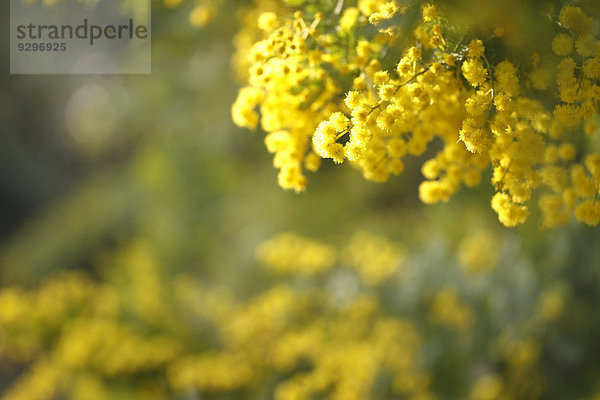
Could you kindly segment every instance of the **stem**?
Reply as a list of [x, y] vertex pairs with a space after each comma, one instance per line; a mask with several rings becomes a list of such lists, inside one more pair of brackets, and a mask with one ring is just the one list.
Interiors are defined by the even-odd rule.
[[338, 134], [335, 139], [336, 141], [340, 139], [342, 137], [347, 133], [349, 133], [351, 128], [349, 127], [346, 128], [346, 129], [338, 133]]
[[575, 36], [572, 30], [561, 23], [561, 22], [557, 20], [554, 22], [556, 22], [558, 26], [568, 31], [571, 36], [574, 37], [576, 37]]
[[[580, 71], [580, 75], [578, 81], [578, 85], [576, 93], [576, 97], [578, 95], [581, 88], [582, 83], [584, 76], [583, 71], [584, 70]], [[585, 59], [582, 55], [581, 59], [581, 63], [583, 68], [583, 64]]]
[[453, 50], [451, 51], [456, 52], [458, 48], [462, 45], [464, 39], [464, 35], [463, 37], [461, 37], [460, 41], [457, 42]]
[[338, 0], [338, 1], [334, 9], [334, 13], [335, 15], [339, 15], [341, 12], [343, 8], [344, 4], [344, 0]]
[[511, 166], [513, 162], [513, 159], [511, 159], [508, 166], [504, 172], [504, 173], [500, 181], [498, 182], [497, 187], [501, 189], [502, 187], [503, 182], [505, 178], [508, 173]]
[[494, 96], [494, 77], [493, 72], [491, 68], [490, 64], [487, 58], [484, 53], [483, 58], [485, 62], [486, 66], [486, 67], [490, 75], [491, 89], [491, 93], [492, 97], [491, 101], [493, 104]]
[[423, 74], [427, 71], [427, 68], [423, 68], [422, 70], [415, 74], [414, 72], [413, 75], [411, 78], [404, 82], [400, 85], [399, 86], [397, 90], [401, 87], [407, 84], [412, 82], [414, 80], [419, 76]]
[[306, 29], [305, 30], [302, 36], [304, 40], [306, 40], [310, 34], [311, 31], [316, 28], [321, 21], [322, 20], [316, 19], [315, 19], [310, 26]]
[[383, 102], [383, 100], [380, 100], [377, 104], [370, 109], [369, 114], [369, 115], [375, 110], [381, 106]]

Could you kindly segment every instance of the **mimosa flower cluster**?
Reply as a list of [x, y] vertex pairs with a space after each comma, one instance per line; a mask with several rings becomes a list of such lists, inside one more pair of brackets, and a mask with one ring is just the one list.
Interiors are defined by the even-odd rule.
[[[267, 397], [282, 400], [319, 398], [328, 399], [374, 399], [403, 397], [415, 400], [449, 398], [437, 392], [442, 382], [452, 379], [452, 386], [460, 388], [463, 399], [534, 399], [544, 394], [545, 381], [537, 365], [544, 345], [542, 331], [562, 316], [568, 291], [558, 282], [543, 288], [527, 288], [528, 300], [521, 299], [519, 312], [508, 319], [492, 310], [484, 317], [475, 313], [491, 296], [518, 288], [512, 284], [502, 288], [487, 262], [502, 260], [493, 233], [480, 232], [459, 244], [456, 258], [449, 254], [449, 269], [453, 264], [458, 278], [431, 285], [406, 302], [394, 297], [410, 289], [424, 277], [409, 269], [411, 256], [396, 243], [368, 232], [358, 232], [341, 248], [289, 232], [274, 236], [257, 247], [257, 258], [270, 275], [269, 283], [253, 295], [240, 297], [227, 288], [199, 282], [190, 275], [168, 276], [146, 241], [136, 241], [105, 258], [101, 282], [79, 272], [65, 272], [33, 289], [6, 286], [0, 290], [0, 355], [4, 371], [9, 371], [14, 381], [0, 396], [3, 400], [98, 399], [161, 399], [189, 397], [206, 399]], [[460, 374], [439, 367], [452, 360], [454, 350], [461, 354]], [[437, 354], [426, 350], [436, 348], [454, 349]], [[498, 271], [510, 278], [509, 270]]]
[[[317, 171], [323, 158], [338, 164], [349, 161], [369, 180], [384, 182], [401, 173], [409, 155], [422, 163], [423, 182], [419, 186], [419, 198], [425, 203], [445, 202], [463, 186], [474, 187], [491, 171], [491, 183], [496, 191], [490, 202], [502, 225], [512, 227], [526, 222], [532, 202], [538, 201], [543, 227], [550, 228], [568, 223], [573, 215], [578, 221], [594, 226], [600, 224], [600, 155], [593, 144], [599, 134], [600, 68], [599, 18], [588, 14], [585, 1], [580, 7], [568, 5], [554, 12], [547, 26], [556, 33], [545, 45], [550, 50], [532, 54], [529, 60], [511, 53], [503, 41], [505, 28], [497, 27], [483, 37], [471, 36], [468, 28], [461, 32], [430, 3], [418, 9], [396, 1], [362, 0], [333, 2], [330, 6], [310, 4], [296, 9], [274, 8], [271, 3], [257, 1], [257, 18], [250, 31], [258, 39], [251, 43], [239, 41], [238, 53], [247, 56], [248, 84], [241, 89], [232, 109], [233, 119], [238, 126], [266, 131], [265, 146], [274, 156], [274, 165], [279, 171], [279, 186], [302, 192], [307, 186], [305, 171]], [[420, 20], [415, 26], [406, 22], [418, 11]]]

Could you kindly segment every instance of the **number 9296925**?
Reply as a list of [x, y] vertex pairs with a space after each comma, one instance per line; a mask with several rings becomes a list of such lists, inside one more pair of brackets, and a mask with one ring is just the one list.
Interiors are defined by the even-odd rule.
[[28, 43], [18, 43], [17, 47], [18, 51], [33, 52], [62, 52], [66, 51], [67, 47], [66, 48], [66, 43], [52, 43], [48, 42], [48, 43], [43, 42], [39, 43], [35, 42], [31, 43], [27, 42]]

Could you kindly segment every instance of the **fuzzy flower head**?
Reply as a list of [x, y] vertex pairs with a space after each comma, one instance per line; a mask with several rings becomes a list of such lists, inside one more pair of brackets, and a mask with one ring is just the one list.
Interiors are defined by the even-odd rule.
[[559, 16], [559, 21], [563, 26], [576, 32], [588, 32], [591, 28], [593, 24], [593, 19], [586, 16], [584, 12], [578, 7], [572, 6], [566, 6], [561, 9]]
[[470, 57], [475, 58], [479, 58], [483, 56], [484, 54], [485, 48], [482, 41], [478, 39], [472, 39], [468, 46], [467, 56]]
[[423, 6], [423, 19], [426, 23], [434, 19], [436, 15], [436, 10], [435, 6], [431, 4], [428, 4]]
[[573, 50], [573, 38], [568, 34], [564, 33], [560, 33], [553, 38], [552, 45], [552, 49], [554, 53], [560, 56], [566, 56], [570, 54]]
[[513, 227], [518, 225], [524, 223], [529, 213], [527, 207], [519, 205], [513, 202], [509, 195], [505, 193], [499, 192], [493, 196], [491, 204], [492, 208], [498, 215], [499, 221], [507, 227]]
[[463, 62], [461, 69], [464, 77], [473, 87], [481, 86], [487, 80], [488, 72], [487, 70], [481, 61], [477, 59], [469, 59]]

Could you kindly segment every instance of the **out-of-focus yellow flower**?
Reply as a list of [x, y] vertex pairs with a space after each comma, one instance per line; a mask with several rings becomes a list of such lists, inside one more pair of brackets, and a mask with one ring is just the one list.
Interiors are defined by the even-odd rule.
[[309, 275], [321, 273], [332, 267], [336, 257], [335, 250], [330, 247], [292, 233], [284, 233], [276, 236], [260, 245], [256, 252], [258, 260], [264, 264], [267, 268], [277, 272], [304, 274]]
[[189, 17], [189, 21], [192, 26], [197, 27], [202, 27], [206, 25], [213, 20], [217, 13], [217, 8], [212, 2], [208, 1], [204, 1], [194, 7], [191, 11]]
[[428, 4], [423, 6], [423, 19], [426, 23], [434, 19], [436, 15], [436, 9], [434, 5], [432, 4]]
[[463, 269], [467, 274], [472, 276], [491, 271], [496, 268], [499, 256], [499, 246], [498, 239], [490, 232], [486, 231], [482, 231], [465, 238], [460, 244], [458, 250], [458, 258]]
[[373, 235], [367, 232], [360, 232], [354, 235], [349, 245], [343, 251], [343, 260], [348, 263], [351, 267], [357, 269], [364, 283], [368, 285], [376, 285], [389, 278], [398, 271], [401, 266], [404, 259], [403, 252], [384, 238]]
[[559, 318], [563, 313], [565, 309], [565, 290], [563, 286], [556, 286], [543, 291], [538, 301], [538, 311], [541, 317], [546, 321], [550, 322]]
[[434, 297], [431, 306], [431, 316], [434, 321], [453, 329], [460, 333], [469, 333], [475, 321], [475, 315], [468, 305], [462, 302], [459, 297], [458, 291], [455, 287], [447, 286], [438, 291]]
[[164, 0], [165, 7], [174, 8], [180, 5], [183, 1], [184, 0]]
[[468, 400], [499, 400], [504, 398], [502, 393], [503, 389], [503, 385], [501, 377], [494, 374], [487, 374], [478, 379], [475, 383], [469, 395]]

